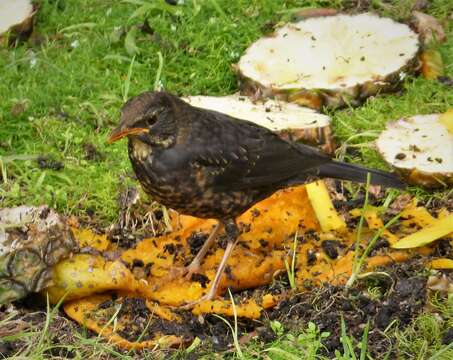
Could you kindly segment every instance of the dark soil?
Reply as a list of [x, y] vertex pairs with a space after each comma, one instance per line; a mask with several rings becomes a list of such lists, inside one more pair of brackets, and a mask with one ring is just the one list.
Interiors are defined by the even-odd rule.
[[442, 344], [448, 345], [452, 343], [453, 343], [453, 327], [450, 327], [445, 334], [442, 340]]
[[397, 349], [393, 348], [393, 341], [384, 335], [383, 331], [395, 320], [398, 327], [407, 326], [422, 309], [426, 301], [426, 277], [416, 275], [420, 268], [420, 264], [414, 263], [399, 265], [387, 271], [392, 276], [393, 286], [388, 280], [372, 279], [383, 295], [380, 299], [372, 298], [366, 289], [368, 284], [364, 282], [349, 290], [342, 287], [328, 286], [298, 295], [284, 302], [268, 313], [269, 318], [278, 320], [290, 328], [297, 329], [311, 321], [315, 323], [321, 331], [326, 331], [331, 334], [324, 342], [327, 356], [334, 356], [334, 350], [342, 346], [340, 340], [341, 326], [341, 316], [345, 320], [346, 326], [351, 335], [358, 339], [362, 337], [363, 331], [368, 321], [370, 322], [369, 347], [371, 354], [377, 358], [392, 349], [391, 359], [395, 357]]
[[[8, 306], [0, 306], [0, 321], [16, 311], [16, 315], [9, 321], [7, 326], [0, 329], [0, 358], [8, 358], [24, 348], [24, 342], [20, 337], [16, 340], [4, 341], [3, 336], [15, 335], [20, 332], [34, 332], [40, 335], [46, 323], [45, 300], [39, 296], [35, 295], [22, 300]], [[67, 318], [61, 310], [54, 315], [47, 331], [50, 334], [51, 346], [45, 353], [48, 358], [72, 358], [77, 355], [70, 348], [66, 346], [77, 342], [77, 334], [85, 333], [88, 337], [97, 335], [88, 330], [84, 329], [75, 322]]]
[[64, 164], [62, 162], [55, 159], [52, 156], [48, 155], [42, 155], [37, 158], [37, 163], [39, 168], [41, 169], [60, 170], [64, 168]]
[[[119, 303], [121, 307], [117, 317], [119, 323], [126, 324], [125, 328], [117, 332], [128, 341], [136, 341], [139, 337], [142, 341], [153, 339], [155, 335], [159, 333], [166, 334], [173, 334], [181, 337], [186, 344], [190, 344], [198, 336], [210, 350], [221, 351], [228, 350], [231, 346], [231, 335], [228, 327], [222, 320], [217, 317], [212, 315], [208, 315], [201, 317], [197, 317], [186, 311], [181, 311], [177, 314], [182, 318], [182, 322], [171, 321], [165, 320], [152, 315], [151, 311], [146, 307], [145, 299], [139, 298], [118, 298], [112, 293], [112, 299], [106, 301], [98, 306], [99, 309], [106, 310], [106, 316], [105, 321], [109, 320], [111, 312], [116, 310]], [[256, 326], [251, 320], [239, 320], [239, 326], [242, 332], [252, 332]], [[238, 297], [236, 301], [241, 301]]]
[[98, 150], [94, 144], [90, 143], [84, 143], [83, 147], [85, 154], [85, 158], [86, 160], [95, 161], [97, 162], [102, 161], [105, 159], [105, 155]]
[[193, 232], [187, 240], [190, 247], [190, 250], [192, 255], [196, 255], [201, 248], [204, 243], [207, 239], [209, 235], [205, 233], [197, 232]]
[[323, 250], [329, 258], [333, 259], [337, 259], [339, 255], [339, 248], [343, 246], [340, 241], [334, 240], [326, 240], [321, 243], [321, 246]]

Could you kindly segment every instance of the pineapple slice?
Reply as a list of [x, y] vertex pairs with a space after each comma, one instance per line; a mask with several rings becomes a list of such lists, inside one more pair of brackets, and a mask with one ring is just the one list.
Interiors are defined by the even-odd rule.
[[418, 54], [420, 45], [417, 34], [406, 25], [368, 13], [354, 15], [342, 15], [310, 18], [283, 26], [270, 36], [263, 37], [249, 47], [235, 67], [242, 81], [242, 89], [245, 93], [260, 94], [265, 97], [276, 97], [318, 109], [325, 107], [335, 108], [348, 104], [357, 105], [365, 99], [380, 92], [393, 90], [407, 74], [419, 66]]
[[46, 206], [34, 207], [24, 206], [13, 208], [6, 208], [0, 209], [0, 305], [25, 297], [28, 293], [41, 291], [52, 283], [53, 267], [63, 259], [69, 256], [76, 247], [76, 243], [72, 233], [64, 218]]
[[376, 142], [378, 150], [386, 161], [405, 177], [410, 183], [430, 187], [452, 186], [453, 182], [453, 137], [451, 112], [443, 114], [418, 115], [389, 123]]
[[276, 132], [283, 138], [293, 141], [300, 141], [314, 145], [320, 146], [325, 152], [332, 154], [335, 149], [331, 128], [331, 120], [329, 116], [321, 114], [311, 109], [283, 101], [269, 100], [252, 102], [249, 98], [238, 94], [220, 97], [208, 96], [192, 96], [182, 99], [196, 107], [217, 111], [239, 119], [247, 120]]
[[18, 39], [22, 39], [26, 38], [31, 34], [33, 27], [33, 20], [34, 10], [32, 1], [28, 0], [0, 0], [0, 44], [5, 45], [13, 43]]

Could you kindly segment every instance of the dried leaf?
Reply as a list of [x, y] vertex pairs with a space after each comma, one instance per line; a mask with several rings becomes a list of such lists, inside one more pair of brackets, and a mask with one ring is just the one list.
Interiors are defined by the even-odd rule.
[[412, 200], [412, 198], [410, 194], [406, 193], [407, 194], [402, 194], [397, 197], [392, 203], [390, 206], [390, 208], [392, 212], [392, 214], [396, 214], [400, 212], [410, 204]]
[[424, 51], [421, 55], [422, 65], [422, 73], [424, 77], [428, 80], [434, 80], [444, 74], [444, 67], [442, 57], [439, 51], [432, 49]]
[[20, 102], [16, 102], [11, 108], [11, 113], [14, 117], [18, 117], [19, 116], [27, 110], [28, 106], [28, 105], [27, 101], [22, 101]]
[[338, 14], [338, 10], [331, 8], [305, 8], [294, 13], [294, 18], [298, 19], [307, 18], [319, 17], [332, 16]]
[[417, 32], [419, 33], [422, 40], [425, 45], [428, 44], [434, 40], [438, 42], [445, 42], [446, 38], [445, 32], [442, 26], [437, 19], [431, 16], [421, 12], [417, 11], [412, 11], [413, 19], [413, 23]]
[[427, 288], [431, 290], [445, 292], [449, 293], [453, 293], [453, 284], [451, 280], [444, 274], [440, 275], [429, 276], [427, 283]]

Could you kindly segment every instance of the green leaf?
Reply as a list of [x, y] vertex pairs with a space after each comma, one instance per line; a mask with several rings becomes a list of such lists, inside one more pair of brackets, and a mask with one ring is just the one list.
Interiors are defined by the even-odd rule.
[[129, 20], [146, 15], [150, 10], [154, 8], [152, 5], [153, 4], [146, 4], [142, 6], [141, 6], [135, 10], [129, 18]]
[[124, 45], [125, 45], [126, 52], [131, 56], [138, 54], [140, 51], [136, 44], [136, 41], [137, 27], [133, 26], [128, 32], [126, 36]]

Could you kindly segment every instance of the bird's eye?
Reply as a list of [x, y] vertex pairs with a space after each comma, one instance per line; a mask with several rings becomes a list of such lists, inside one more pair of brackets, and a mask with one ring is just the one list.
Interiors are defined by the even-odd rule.
[[146, 123], [147, 126], [149, 127], [153, 125], [157, 122], [158, 118], [158, 115], [161, 113], [162, 109], [160, 108], [156, 108], [149, 110], [145, 115], [143, 119]]
[[157, 116], [155, 115], [150, 115], [152, 116], [148, 116], [145, 118], [146, 124], [149, 128], [150, 126], [154, 125], [157, 120]]

